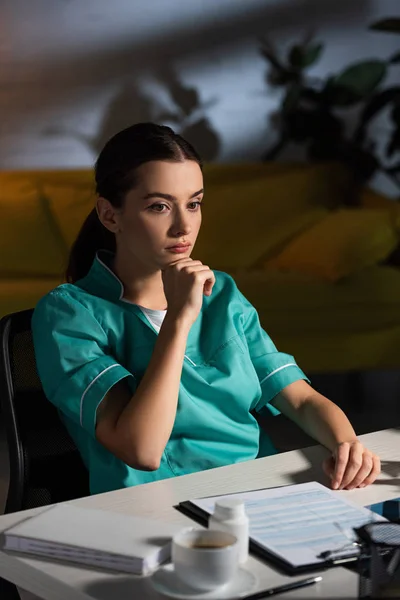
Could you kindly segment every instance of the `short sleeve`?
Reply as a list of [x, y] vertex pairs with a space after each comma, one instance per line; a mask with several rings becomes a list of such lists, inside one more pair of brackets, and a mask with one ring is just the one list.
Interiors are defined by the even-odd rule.
[[89, 309], [75, 299], [57, 290], [44, 297], [38, 304], [32, 317], [32, 332], [38, 373], [46, 396], [58, 409], [74, 422], [80, 425], [95, 438], [96, 411], [107, 392], [120, 380], [128, 377], [131, 390], [135, 387], [133, 375], [117, 362], [115, 358], [109, 354], [107, 337], [104, 331]]
[[284, 388], [290, 384], [298, 380], [303, 380], [310, 381], [298, 366], [293, 356], [278, 351], [271, 339], [263, 329], [260, 323], [257, 311], [247, 299], [239, 292], [243, 308], [243, 323], [245, 336], [251, 359], [260, 383], [262, 394], [255, 410], [260, 411], [266, 407], [274, 415], [280, 414], [278, 410], [270, 404], [274, 397]]

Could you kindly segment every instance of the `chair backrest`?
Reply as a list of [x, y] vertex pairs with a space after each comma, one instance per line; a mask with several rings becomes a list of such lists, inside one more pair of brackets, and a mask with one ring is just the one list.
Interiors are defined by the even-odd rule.
[[3, 317], [0, 322], [0, 397], [8, 444], [10, 465], [10, 482], [5, 511], [6, 513], [54, 503], [79, 497], [89, 494], [88, 474], [77, 449], [60, 418], [56, 409], [45, 397], [37, 371], [31, 331], [31, 321], [33, 310], [27, 310]]

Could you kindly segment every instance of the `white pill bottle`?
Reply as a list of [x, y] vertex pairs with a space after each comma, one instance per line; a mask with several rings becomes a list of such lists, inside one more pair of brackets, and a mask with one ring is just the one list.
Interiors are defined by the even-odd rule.
[[243, 500], [232, 498], [227, 497], [216, 501], [213, 514], [210, 516], [208, 524], [209, 529], [224, 531], [232, 534], [236, 536], [239, 542], [239, 560], [242, 565], [247, 560], [249, 548], [249, 520], [245, 510], [245, 506]]

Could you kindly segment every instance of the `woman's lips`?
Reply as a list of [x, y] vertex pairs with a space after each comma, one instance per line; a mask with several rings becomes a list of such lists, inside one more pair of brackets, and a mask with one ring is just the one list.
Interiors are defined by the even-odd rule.
[[190, 247], [190, 245], [186, 245], [184, 246], [175, 246], [166, 248], [167, 251], [175, 253], [184, 253], [188, 251]]

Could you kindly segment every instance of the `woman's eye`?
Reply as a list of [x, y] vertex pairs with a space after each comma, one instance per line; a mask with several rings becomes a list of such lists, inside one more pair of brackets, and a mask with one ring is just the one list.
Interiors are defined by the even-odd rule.
[[[149, 209], [150, 210], [154, 212], [161, 213], [165, 213], [169, 206], [163, 203], [157, 203], [150, 206]], [[198, 211], [202, 203], [202, 201], [195, 201], [188, 204], [188, 209], [192, 211]]]
[[163, 209], [168, 207], [164, 204], [160, 203], [156, 204], [154, 204], [149, 208], [155, 212], [164, 212], [164, 210]]
[[189, 205], [189, 209], [192, 210], [197, 210], [201, 208], [202, 202], [201, 201], [197, 201], [195, 202], [191, 202]]

